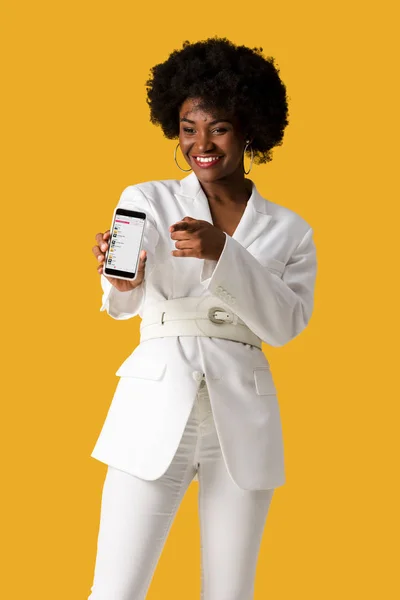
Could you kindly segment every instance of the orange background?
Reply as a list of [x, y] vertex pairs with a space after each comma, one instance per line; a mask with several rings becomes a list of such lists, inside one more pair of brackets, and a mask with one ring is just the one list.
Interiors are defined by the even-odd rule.
[[[3, 2], [0, 21], [2, 68], [1, 180], [3, 245], [1, 310], [3, 347], [1, 442], [2, 575], [0, 593], [4, 598], [87, 599], [92, 581], [105, 465], [90, 457], [117, 383], [114, 372], [138, 342], [139, 319], [118, 322], [99, 312], [101, 295], [99, 277], [91, 250], [96, 232], [108, 228], [114, 206], [125, 186], [153, 179], [182, 178], [172, 158], [176, 142], [163, 138], [161, 130], [150, 124], [144, 86], [153, 65], [163, 61], [187, 39], [193, 42], [216, 34], [249, 46], [263, 46], [265, 56], [274, 56], [288, 90], [290, 115], [284, 141], [269, 165], [254, 166], [251, 175], [262, 195], [301, 214], [314, 228], [319, 264], [314, 314], [307, 330], [281, 349], [264, 346], [278, 387], [285, 441], [287, 483], [275, 492], [262, 542], [256, 581], [255, 600], [390, 599], [399, 597], [398, 562], [398, 432], [399, 424], [398, 353], [398, 162], [397, 98], [395, 91], [398, 68], [394, 3], [337, 2], [328, 4], [308, 0], [281, 4], [137, 2]], [[197, 484], [192, 484], [182, 502], [151, 584], [148, 600], [200, 598], [200, 546], [197, 510]]]

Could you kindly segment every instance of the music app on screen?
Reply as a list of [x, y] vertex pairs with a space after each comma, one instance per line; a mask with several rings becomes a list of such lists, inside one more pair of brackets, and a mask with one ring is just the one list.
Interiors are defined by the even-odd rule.
[[144, 224], [144, 220], [136, 217], [121, 215], [116, 215], [110, 240], [109, 252], [107, 262], [107, 268], [114, 269], [131, 273], [135, 273], [138, 261], [138, 255]]

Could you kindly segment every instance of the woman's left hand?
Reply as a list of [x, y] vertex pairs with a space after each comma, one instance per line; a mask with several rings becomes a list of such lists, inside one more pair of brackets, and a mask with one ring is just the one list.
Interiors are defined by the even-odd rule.
[[221, 254], [225, 244], [226, 236], [222, 230], [203, 220], [198, 220], [187, 216], [180, 221], [171, 226], [169, 230], [171, 233], [171, 239], [176, 240], [175, 246], [177, 250], [172, 251], [172, 255], [178, 257], [194, 257], [204, 259], [218, 260]]

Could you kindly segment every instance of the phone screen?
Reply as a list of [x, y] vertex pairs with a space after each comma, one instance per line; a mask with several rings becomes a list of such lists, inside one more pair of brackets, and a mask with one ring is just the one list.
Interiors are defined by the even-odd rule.
[[130, 278], [134, 278], [137, 270], [138, 263], [146, 216], [145, 213], [138, 212], [125, 209], [117, 209], [110, 233], [109, 245], [105, 268], [105, 275]]

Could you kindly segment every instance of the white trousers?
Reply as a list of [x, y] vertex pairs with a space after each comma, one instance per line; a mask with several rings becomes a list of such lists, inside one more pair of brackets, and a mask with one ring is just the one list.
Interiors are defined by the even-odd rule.
[[[157, 480], [147, 481], [108, 465], [102, 495], [100, 524], [97, 542], [97, 552], [90, 600], [144, 600], [175, 515], [189, 485], [197, 472], [199, 489], [199, 517], [201, 537], [201, 600], [253, 600], [256, 568], [263, 531], [274, 489], [262, 490], [243, 490], [234, 483], [227, 472], [214, 423], [206, 382], [203, 378], [190, 416], [174, 459], [164, 475]], [[174, 589], [166, 590], [164, 597], [174, 598]], [[188, 589], [188, 597], [193, 598]]]

